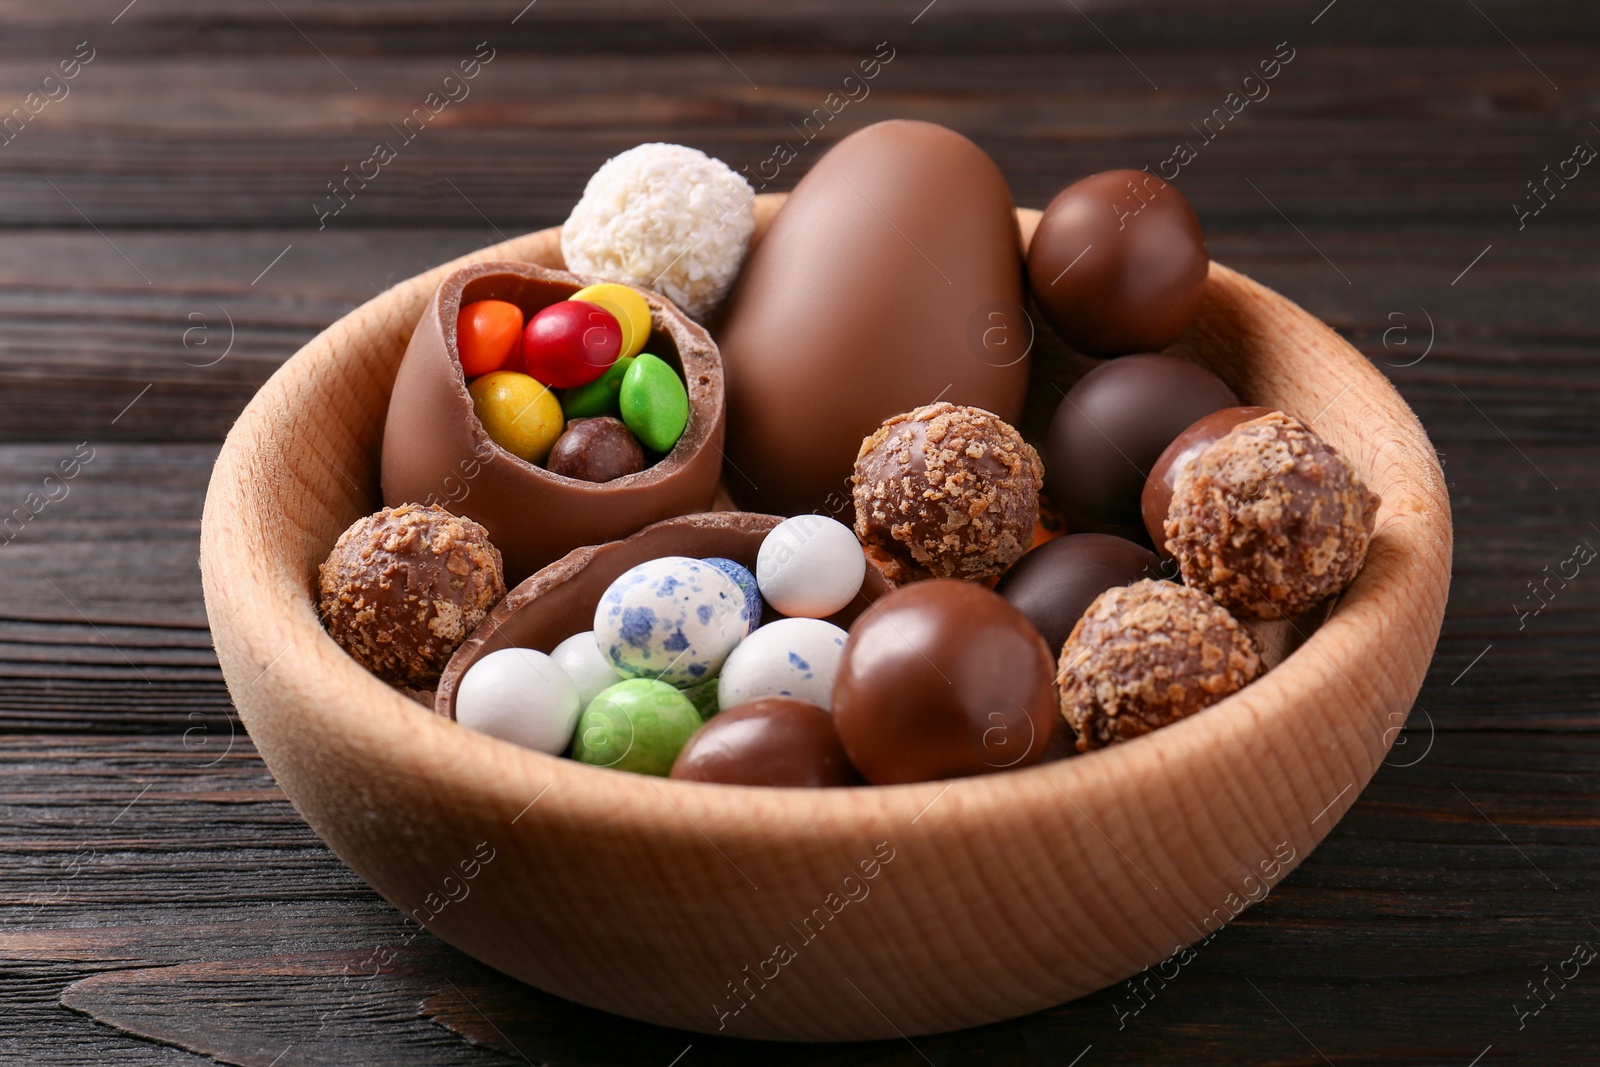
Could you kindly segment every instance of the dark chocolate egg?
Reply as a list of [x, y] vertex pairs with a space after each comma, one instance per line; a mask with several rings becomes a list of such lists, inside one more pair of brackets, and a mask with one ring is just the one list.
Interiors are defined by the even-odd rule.
[[785, 697], [765, 697], [721, 712], [702, 725], [684, 746], [675, 761], [669, 777], [687, 780], [744, 785], [791, 787], [844, 786], [861, 783], [839, 740], [831, 714], [818, 706]]
[[1048, 321], [1063, 339], [1087, 355], [1106, 356], [1163, 349], [1174, 342], [1194, 322], [1202, 301], [1210, 260], [1200, 225], [1191, 204], [1174, 188], [1146, 171], [1114, 170], [1092, 175], [1068, 186], [1051, 201], [1030, 244], [1027, 264], [1030, 289]]
[[1166, 554], [1164, 526], [1177, 480], [1200, 453], [1239, 424], [1270, 413], [1272, 409], [1253, 406], [1225, 408], [1202, 417], [1177, 436], [1162, 452], [1151, 469], [1141, 494], [1141, 510], [1146, 530], [1159, 553]]
[[984, 409], [1015, 423], [1026, 386], [1030, 325], [1022, 306], [1020, 238], [1011, 195], [1001, 172], [983, 151], [954, 131], [924, 122], [897, 120], [866, 127], [841, 141], [800, 182], [746, 261], [717, 334], [728, 382], [727, 488], [745, 507], [786, 515], [816, 510], [851, 521], [851, 469], [862, 440], [887, 418], [938, 400]]
[[878, 601], [852, 626], [836, 677], [832, 701], [836, 728], [855, 767], [872, 784], [892, 784], [981, 774], [1041, 762], [1061, 719], [1054, 688], [1054, 659], [1040, 634], [1020, 611], [980, 584], [935, 578], [906, 585]]
[[994, 590], [1028, 617], [1044, 638], [1052, 653], [1058, 653], [1074, 626], [1093, 601], [1105, 590], [1148, 578], [1161, 578], [1159, 559], [1151, 550], [1123, 538], [1099, 533], [1070, 534], [1047, 542], [1026, 553], [1002, 578]]
[[1147, 476], [1163, 449], [1196, 419], [1219, 409], [1238, 405], [1238, 396], [1214, 374], [1191, 362], [1170, 356], [1141, 353], [1105, 363], [1086, 374], [1065, 394], [1052, 419], [1044, 452], [1047, 491], [1074, 531], [1111, 533], [1141, 542], [1145, 537], [1139, 499]]

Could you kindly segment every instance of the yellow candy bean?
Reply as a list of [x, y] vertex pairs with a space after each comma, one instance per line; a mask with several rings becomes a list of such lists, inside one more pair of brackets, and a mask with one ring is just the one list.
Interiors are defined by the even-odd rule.
[[650, 336], [652, 321], [649, 305], [636, 290], [618, 283], [597, 283], [575, 293], [570, 299], [590, 302], [610, 312], [616, 319], [622, 331], [623, 341], [618, 357], [631, 357], [643, 350]]
[[478, 378], [471, 383], [469, 390], [477, 417], [493, 441], [501, 447], [522, 459], [536, 463], [544, 460], [564, 429], [564, 419], [560, 404], [552, 391], [535, 379], [525, 374], [509, 371], [497, 371]]

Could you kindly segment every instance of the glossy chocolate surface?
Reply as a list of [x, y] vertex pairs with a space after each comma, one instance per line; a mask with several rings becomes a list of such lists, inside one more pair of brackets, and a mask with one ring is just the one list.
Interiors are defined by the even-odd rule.
[[1193, 323], [1202, 302], [1209, 261], [1203, 233], [1192, 206], [1176, 189], [1146, 171], [1114, 170], [1092, 175], [1065, 188], [1046, 208], [1030, 246], [1027, 262], [1029, 285], [1046, 318], [1061, 337], [1083, 353], [1100, 357], [1161, 350], [1174, 342]]
[[1177, 479], [1206, 448], [1241, 423], [1267, 414], [1273, 409], [1254, 406], [1225, 408], [1200, 418], [1181, 433], [1162, 451], [1152, 468], [1141, 493], [1141, 512], [1146, 531], [1159, 552], [1166, 556], [1164, 527]]
[[1148, 549], [1118, 536], [1096, 533], [1063, 535], [1028, 552], [1002, 578], [994, 590], [1030, 619], [1053, 653], [1058, 653], [1075, 624], [1096, 597], [1109, 588], [1160, 576], [1160, 559]]
[[1139, 354], [1111, 361], [1094, 368], [1074, 385], [1063, 398], [1051, 423], [1044, 452], [1047, 491], [1074, 531], [1111, 533], [1141, 542], [1146, 538], [1139, 500], [1149, 472], [1166, 446], [1197, 419], [1219, 409], [1239, 405], [1238, 396], [1212, 372], [1173, 355]]
[[831, 714], [815, 705], [783, 697], [767, 697], [725, 710], [713, 717], [692, 736], [673, 763], [670, 778], [738, 785], [817, 788], [860, 784], [861, 780], [852, 767], [837, 734]]
[[507, 300], [531, 314], [599, 280], [517, 262], [474, 264], [448, 276], [423, 311], [397, 374], [386, 418], [381, 461], [382, 494], [386, 505], [413, 502], [437, 504], [482, 524], [504, 557], [507, 583], [514, 583], [574, 549], [626, 536], [655, 521], [709, 507], [717, 489], [724, 431], [722, 370], [717, 350], [707, 333], [659, 296], [641, 290], [652, 311], [653, 329], [647, 348], [683, 373], [692, 410], [686, 431], [670, 453], [642, 471], [600, 484], [567, 478], [520, 459], [492, 443], [476, 417], [454, 346], [460, 305], [483, 299]]
[[[454, 719], [454, 694], [462, 676], [481, 657], [500, 648], [523, 647], [548, 653], [566, 638], [590, 628], [598, 601], [613, 581], [636, 564], [666, 556], [724, 557], [754, 571], [759, 547], [769, 531], [781, 521], [777, 516], [720, 511], [677, 517], [650, 526], [623, 540], [577, 550], [534, 574], [513, 588], [466, 640], [447, 664], [436, 691], [435, 712]], [[847, 629], [869, 605], [892, 588], [877, 569], [869, 566], [857, 599], [827, 620]]]
[[644, 470], [646, 459], [640, 444], [619, 418], [601, 416], [571, 420], [547, 457], [545, 465], [551, 472], [566, 477], [596, 483], [608, 482]]
[[880, 600], [857, 621], [846, 644], [833, 695], [834, 720], [846, 750], [862, 775], [873, 784], [893, 784], [982, 774], [1040, 762], [1060, 721], [1053, 679], [1055, 661], [1042, 638], [1022, 613], [981, 584], [936, 578], [906, 585]]
[[716, 332], [728, 376], [728, 465], [724, 481], [743, 507], [786, 515], [815, 510], [851, 523], [850, 474], [859, 446], [886, 418], [938, 400], [983, 408], [1014, 424], [1026, 389], [1028, 324], [1023, 307], [1019, 233], [1009, 188], [992, 160], [962, 135], [926, 122], [895, 120], [860, 129], [831, 149], [799, 183], [747, 260]]

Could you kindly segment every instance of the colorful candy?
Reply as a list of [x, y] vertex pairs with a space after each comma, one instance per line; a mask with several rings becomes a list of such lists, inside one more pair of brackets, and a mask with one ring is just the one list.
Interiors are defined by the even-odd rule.
[[622, 341], [619, 358], [636, 356], [645, 347], [652, 329], [652, 317], [648, 303], [635, 289], [616, 283], [607, 282], [592, 285], [580, 290], [568, 299], [589, 302], [611, 313], [616, 319], [622, 332]]
[[550, 305], [530, 318], [523, 335], [523, 365], [529, 374], [553, 387], [562, 388], [584, 385], [601, 376], [616, 360], [621, 350], [623, 334], [617, 318], [603, 308], [583, 301], [567, 300]]
[[624, 681], [601, 692], [582, 712], [573, 742], [573, 758], [592, 765], [665, 777], [683, 746], [703, 722], [688, 698], [668, 683], [639, 677]]
[[619, 394], [624, 376], [635, 360], [633, 356], [621, 356], [598, 378], [588, 384], [565, 390], [562, 399], [563, 412], [569, 420], [615, 414], [620, 410]]
[[747, 624], [747, 633], [752, 633], [760, 626], [764, 605], [755, 576], [752, 572], [735, 561], [720, 557], [705, 558], [704, 562], [726, 573], [744, 593], [746, 600], [744, 613]]
[[684, 432], [688, 421], [690, 406], [685, 386], [673, 367], [651, 353], [638, 355], [623, 376], [619, 394], [619, 405], [623, 421], [646, 447], [663, 454], [669, 452]]
[[504, 648], [480, 658], [462, 678], [456, 698], [456, 720], [460, 725], [548, 754], [560, 754], [570, 742], [579, 716], [579, 692], [573, 681], [551, 656], [525, 648]]
[[601, 597], [594, 614], [594, 629], [600, 650], [623, 676], [655, 678], [676, 686], [689, 686], [713, 677], [746, 633], [745, 595], [727, 574], [704, 561], [671, 555], [639, 564], [618, 577]]
[[466, 376], [470, 378], [504, 369], [515, 369], [525, 318], [520, 308], [509, 302], [497, 300], [481, 300], [461, 306], [457, 323], [457, 346], [461, 365]]
[[544, 459], [563, 431], [564, 421], [559, 403], [551, 391], [531, 376], [511, 371], [497, 371], [476, 379], [469, 387], [475, 413], [491, 439], [507, 451], [529, 462], [538, 463]]
[[822, 618], [847, 606], [858, 593], [866, 572], [865, 555], [850, 528], [826, 516], [803, 514], [784, 520], [767, 535], [759, 550], [756, 573], [761, 594], [777, 610], [788, 616]]
[[638, 442], [621, 421], [610, 417], [572, 419], [551, 450], [546, 465], [552, 473], [588, 482], [603, 483], [643, 470], [645, 465], [643, 452]]
[[734, 649], [722, 668], [718, 688], [718, 706], [731, 708], [760, 698], [774, 696], [792, 698], [827, 709], [831, 707], [831, 695], [847, 634], [842, 628], [817, 618], [792, 618], [775, 621], [755, 631]]
[[603, 690], [623, 680], [599, 650], [593, 630], [576, 634], [560, 643], [550, 654], [551, 659], [564, 670], [576, 687], [580, 706], [585, 706]]

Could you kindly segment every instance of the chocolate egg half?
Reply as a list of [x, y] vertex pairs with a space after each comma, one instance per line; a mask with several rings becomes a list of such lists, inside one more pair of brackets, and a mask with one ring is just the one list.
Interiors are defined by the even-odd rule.
[[710, 507], [717, 488], [724, 432], [723, 377], [718, 349], [707, 333], [660, 296], [642, 291], [651, 309], [653, 329], [646, 349], [675, 367], [687, 386], [691, 410], [686, 430], [670, 452], [641, 471], [599, 484], [565, 477], [518, 458], [492, 442], [475, 415], [456, 349], [456, 325], [461, 305], [490, 298], [515, 303], [529, 316], [600, 280], [522, 263], [475, 264], [448, 275], [424, 310], [396, 376], [385, 426], [380, 466], [384, 504], [433, 503], [481, 523], [504, 557], [507, 583], [517, 582], [576, 548], [621, 538], [651, 523]]
[[1025, 392], [1031, 326], [1023, 309], [1020, 239], [1010, 190], [996, 165], [979, 147], [951, 130], [924, 122], [897, 120], [866, 127], [841, 141], [801, 180], [744, 266], [717, 334], [729, 378], [728, 489], [746, 507], [788, 515], [817, 510], [851, 522], [851, 468], [863, 439], [888, 417], [940, 400], [983, 408], [1014, 424]]
[[[667, 556], [731, 559], [754, 572], [760, 544], [781, 520], [777, 516], [725, 511], [682, 516], [651, 525], [624, 540], [578, 549], [526, 579], [510, 591], [458, 649], [445, 668], [436, 691], [435, 712], [454, 719], [455, 695], [462, 677], [477, 660], [500, 648], [521, 647], [548, 653], [565, 638], [592, 628], [596, 606], [613, 581], [637, 564]], [[890, 591], [890, 585], [875, 568], [868, 568], [861, 590], [853, 602], [827, 620], [845, 629], [872, 603]]]

